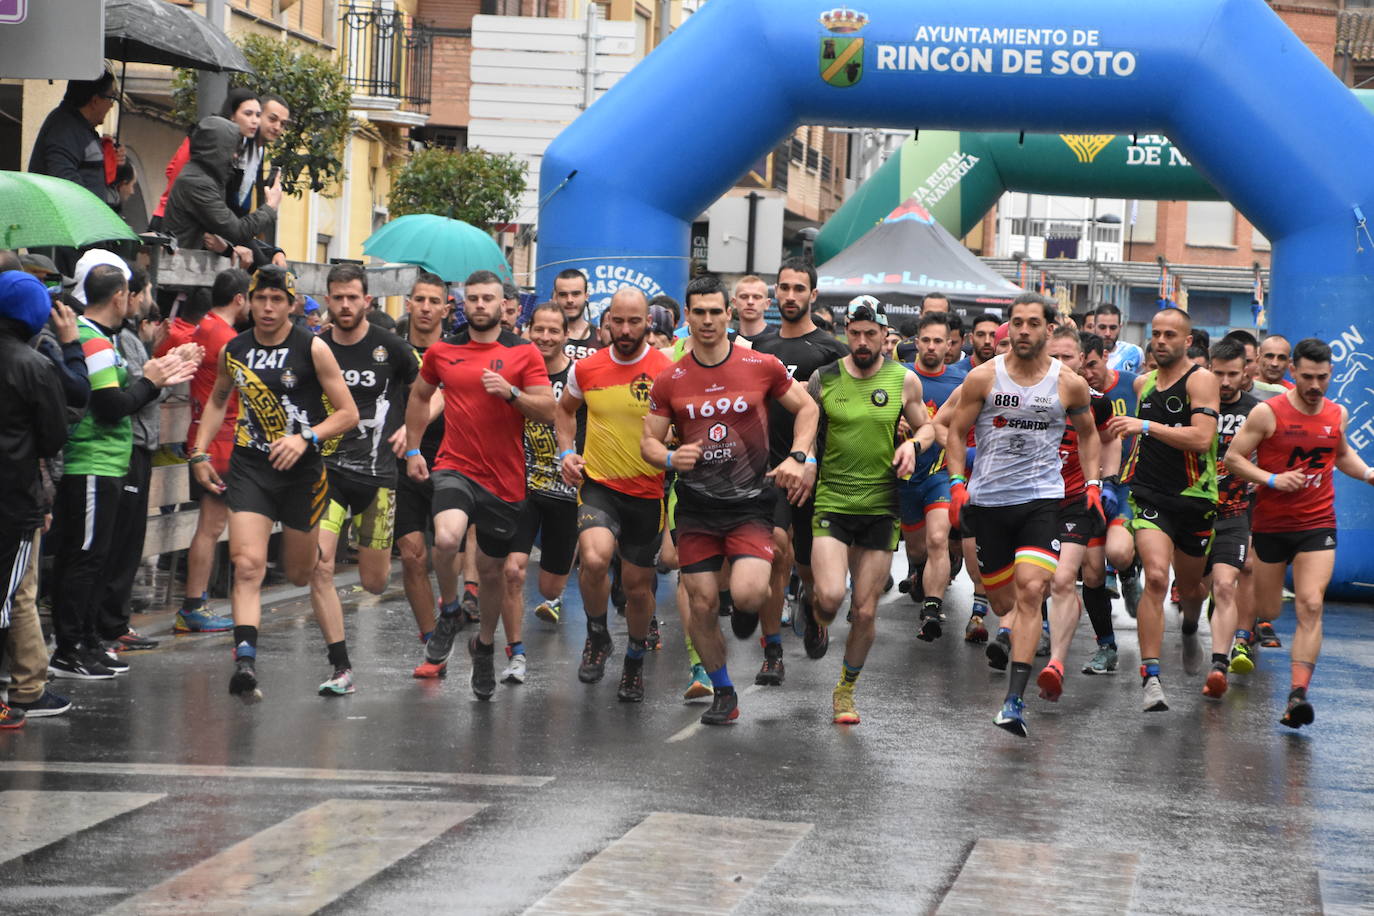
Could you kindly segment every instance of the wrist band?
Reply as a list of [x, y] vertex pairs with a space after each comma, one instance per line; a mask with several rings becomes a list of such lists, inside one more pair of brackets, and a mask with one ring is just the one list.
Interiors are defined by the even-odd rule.
[[1145, 436], [1149, 436], [1150, 422], [1149, 420], [1145, 420], [1142, 424], [1141, 435]]
[[672, 461], [674, 450], [669, 450], [666, 452], [665, 465], [665, 470], [673, 470]]
[[1277, 474], [1271, 473], [1266, 483], [1269, 488], [1274, 488]]
[[813, 465], [818, 463], [816, 456], [808, 456], [804, 464]]
[[195, 464], [211, 461], [211, 455], [201, 452], [193, 455], [188, 460], [187, 464]]
[[950, 476], [951, 484], [967, 484], [967, 476], [956, 474]]
[[421, 455], [421, 451], [417, 448], [413, 448], [405, 452], [404, 457], [408, 459], [408, 458], [415, 457]]
[[560, 462], [565, 458], [570, 455], [575, 454], [575, 450], [570, 448], [564, 450], [557, 455], [558, 459]]
[[1088, 487], [1096, 487], [1100, 490], [1102, 486], [1102, 480], [1087, 480], [1085, 485]]

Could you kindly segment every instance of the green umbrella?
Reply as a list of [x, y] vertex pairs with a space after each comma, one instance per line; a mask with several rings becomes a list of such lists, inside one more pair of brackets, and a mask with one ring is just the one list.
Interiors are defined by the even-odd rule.
[[78, 248], [100, 242], [118, 239], [138, 240], [136, 234], [108, 205], [85, 188], [68, 180], [44, 175], [0, 170], [0, 245], [8, 249], [24, 247], [61, 246]]
[[411, 214], [392, 220], [370, 236], [363, 244], [364, 253], [390, 262], [416, 264], [450, 282], [461, 282], [476, 270], [490, 270], [505, 280], [512, 280], [511, 271], [500, 248], [486, 232], [465, 222], [430, 214]]

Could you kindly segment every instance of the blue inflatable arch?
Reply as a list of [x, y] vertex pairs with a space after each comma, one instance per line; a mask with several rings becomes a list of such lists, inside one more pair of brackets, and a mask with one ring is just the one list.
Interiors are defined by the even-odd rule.
[[[1374, 217], [1374, 118], [1262, 0], [1155, 0], [1146, 4], [1066, 0], [1039, 8], [1015, 0], [983, 0], [975, 6], [927, 0], [851, 0], [847, 8], [818, 0], [713, 0], [552, 142], [542, 164], [538, 289], [548, 295], [556, 272], [571, 265], [589, 272], [594, 302], [626, 283], [680, 297], [686, 282], [690, 223], [800, 123], [972, 130], [1167, 134], [1195, 166], [1274, 244], [1270, 326], [1293, 339], [1315, 335], [1334, 342], [1337, 360], [1331, 394], [1351, 409], [1351, 438], [1368, 460], [1374, 457], [1374, 325], [1366, 319], [1366, 303], [1374, 302], [1374, 237], [1362, 227], [1365, 214]], [[1333, 593], [1374, 596], [1374, 492], [1346, 478], [1337, 485], [1341, 535]]]

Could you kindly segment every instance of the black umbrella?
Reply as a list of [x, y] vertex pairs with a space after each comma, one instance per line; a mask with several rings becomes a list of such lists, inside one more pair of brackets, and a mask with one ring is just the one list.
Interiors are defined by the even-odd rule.
[[[105, 0], [105, 57], [124, 62], [148, 63], [220, 72], [229, 71], [254, 72], [241, 51], [222, 30], [191, 10], [162, 0]], [[119, 138], [122, 126], [122, 109], [116, 127], [116, 143]], [[120, 87], [124, 82], [124, 72], [121, 68]]]
[[254, 72], [242, 52], [222, 30], [191, 10], [162, 0], [105, 0], [105, 56], [113, 60], [164, 65], [221, 72], [226, 71]]

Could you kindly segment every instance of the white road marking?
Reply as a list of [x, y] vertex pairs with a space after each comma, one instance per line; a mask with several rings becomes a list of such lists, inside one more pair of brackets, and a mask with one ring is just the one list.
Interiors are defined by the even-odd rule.
[[977, 916], [1002, 911], [1014, 900], [1017, 912], [1051, 912], [1061, 914], [1090, 914], [1127, 912], [1130, 906], [1139, 860], [1136, 853], [1120, 853], [1094, 848], [1076, 848], [1027, 842], [979, 838], [937, 911], [938, 915], [971, 914]]
[[631, 913], [712, 916], [731, 913], [812, 828], [812, 824], [655, 812], [591, 859], [528, 910], [527, 914]]
[[220, 853], [106, 911], [110, 914], [198, 913], [203, 914], [236, 913], [311, 914], [483, 809], [483, 804], [331, 799], [293, 816], [234, 845]]
[[6, 825], [0, 832], [0, 862], [4, 862], [46, 846], [63, 838], [144, 806], [165, 796], [160, 793], [10, 790], [0, 793], [0, 824]]
[[539, 788], [553, 781], [553, 777], [517, 776], [494, 774], [359, 770], [343, 769], [140, 763], [0, 761], [0, 773], [33, 773], [180, 777], [214, 779], [236, 778], [243, 779], [312, 780], [375, 783], [414, 783], [442, 785], [525, 788]]

